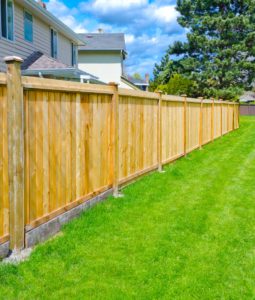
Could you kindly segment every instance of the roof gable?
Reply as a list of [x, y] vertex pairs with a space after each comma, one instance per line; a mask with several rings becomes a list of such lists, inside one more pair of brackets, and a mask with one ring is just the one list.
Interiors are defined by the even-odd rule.
[[126, 51], [125, 38], [124, 34], [122, 33], [91, 33], [93, 34], [88, 33], [86, 34], [78, 34], [81, 40], [83, 40], [85, 44], [81, 46], [79, 46], [79, 50], [83, 50], [88, 51], [95, 50], [99, 51], [100, 50], [113, 50]]

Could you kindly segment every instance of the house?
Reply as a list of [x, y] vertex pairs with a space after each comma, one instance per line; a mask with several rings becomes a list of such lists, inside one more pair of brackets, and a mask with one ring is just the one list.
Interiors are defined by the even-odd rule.
[[18, 56], [24, 59], [22, 70], [23, 75], [38, 76], [52, 78], [57, 78], [80, 81], [82, 79], [93, 82], [98, 82], [97, 77], [90, 74], [77, 68], [77, 52], [78, 46], [83, 44], [78, 35], [48, 11], [45, 4], [41, 1], [29, 0], [0, 0], [0, 72], [6, 72], [6, 67], [3, 57], [13, 55]]
[[78, 66], [80, 70], [86, 71], [93, 74], [99, 78], [99, 80], [105, 83], [113, 82], [118, 83], [121, 88], [133, 89], [137, 90], [138, 88], [135, 84], [125, 77], [124, 72], [124, 62], [127, 56], [125, 41], [125, 37], [123, 33], [104, 33], [101, 31], [97, 33], [79, 34], [79, 38], [84, 42], [84, 45], [79, 45], [78, 50]]
[[240, 98], [240, 100], [239, 98], [240, 103], [247, 103], [254, 102], [255, 100], [255, 92], [253, 91], [246, 91]]
[[123, 80], [127, 80], [133, 84], [134, 85], [141, 90], [146, 91], [148, 91], [149, 85], [149, 74], [146, 74], [145, 77], [145, 79], [139, 78], [135, 78], [131, 76], [124, 76]]

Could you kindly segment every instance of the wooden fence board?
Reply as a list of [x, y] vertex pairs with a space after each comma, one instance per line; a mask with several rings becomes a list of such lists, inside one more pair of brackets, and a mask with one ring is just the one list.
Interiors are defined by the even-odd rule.
[[215, 103], [214, 106], [214, 138], [217, 138], [221, 136], [221, 104], [217, 103]]
[[120, 96], [119, 117], [119, 133], [120, 161], [119, 168], [120, 180], [127, 179], [131, 176], [157, 164], [157, 145], [157, 117], [158, 101], [152, 99], [132, 98], [134, 97]]
[[9, 233], [9, 200], [8, 191], [9, 193], [8, 186], [8, 151], [7, 120], [7, 90], [5, 86], [0, 86], [0, 239], [6, 240], [5, 237], [7, 237]]
[[162, 110], [163, 111], [162, 116], [163, 129], [162, 144], [162, 156], [163, 162], [169, 161], [175, 157], [183, 154], [184, 152], [183, 137], [184, 139], [183, 116], [183, 110], [184, 110], [182, 102], [169, 102], [163, 101]]
[[28, 211], [26, 221], [28, 225], [49, 214], [62, 208], [78, 199], [112, 184], [112, 178], [110, 170], [111, 144], [111, 95], [103, 95], [45, 91], [25, 91], [25, 104], [28, 114], [28, 123], [26, 130], [30, 140], [26, 140], [26, 159], [29, 163], [29, 174], [26, 178], [29, 191], [27, 200]]
[[222, 104], [222, 133], [225, 134], [228, 132], [228, 104], [224, 104], [226, 103]]
[[187, 153], [199, 147], [199, 138], [200, 118], [200, 103], [201, 102], [197, 103], [188, 102], [187, 105], [187, 125], [186, 129], [187, 147]]

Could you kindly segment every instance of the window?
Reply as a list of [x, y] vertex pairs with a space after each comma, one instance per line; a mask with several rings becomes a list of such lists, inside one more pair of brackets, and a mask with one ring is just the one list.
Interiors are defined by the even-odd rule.
[[71, 47], [72, 45], [72, 66], [78, 65], [77, 64], [77, 49], [76, 44], [75, 46], [72, 42]]
[[24, 14], [24, 37], [26, 41], [33, 42], [33, 16], [29, 13], [25, 11]]
[[58, 47], [57, 46], [57, 32], [55, 30], [51, 29], [51, 55], [53, 58], [57, 58]]
[[1, 36], [10, 40], [13, 40], [14, 34], [14, 20], [13, 5], [13, 1], [11, 0], [0, 0], [0, 18], [1, 32]]

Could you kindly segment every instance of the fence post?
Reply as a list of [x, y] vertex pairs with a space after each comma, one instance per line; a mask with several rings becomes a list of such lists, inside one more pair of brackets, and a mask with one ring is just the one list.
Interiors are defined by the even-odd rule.
[[183, 98], [184, 96], [184, 112], [183, 116], [184, 136], [183, 144], [184, 146], [184, 155], [186, 158], [187, 154], [187, 95], [182, 95]]
[[10, 216], [10, 250], [14, 252], [19, 252], [25, 247], [25, 235], [24, 228], [25, 224], [24, 217], [24, 145], [24, 116], [23, 95], [23, 91], [21, 79], [21, 64], [23, 61], [21, 58], [13, 56], [3, 58], [7, 66], [7, 98], [8, 130], [8, 163], [9, 185]]
[[221, 126], [221, 138], [223, 135], [223, 101], [224, 100], [220, 99], [221, 103], [221, 124], [220, 122]]
[[199, 130], [199, 146], [200, 150], [202, 149], [203, 139], [203, 97], [201, 97], [199, 98], [201, 102], [200, 103], [200, 115]]
[[158, 122], [157, 127], [158, 137], [158, 141], [157, 145], [158, 145], [157, 149], [158, 157], [158, 171], [161, 172], [163, 171], [162, 166], [162, 92], [160, 91], [157, 93], [159, 94], [158, 103]]
[[118, 84], [112, 82], [108, 84], [113, 87], [114, 91], [112, 99], [113, 115], [113, 121], [112, 119], [113, 125], [113, 196], [117, 198], [121, 196], [119, 192], [119, 101]]
[[212, 104], [211, 115], [211, 141], [214, 141], [214, 100], [215, 102], [214, 98], [210, 99], [212, 100]]

